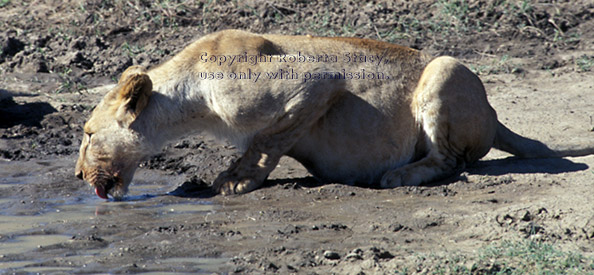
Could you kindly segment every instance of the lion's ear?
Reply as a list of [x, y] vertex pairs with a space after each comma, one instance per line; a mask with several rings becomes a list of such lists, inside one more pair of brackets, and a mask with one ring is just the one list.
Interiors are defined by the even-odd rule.
[[138, 71], [130, 72], [129, 68], [123, 74], [118, 85], [119, 89], [117, 96], [118, 107], [115, 116], [119, 123], [129, 126], [147, 105], [152, 92], [152, 82], [149, 76], [143, 71]]

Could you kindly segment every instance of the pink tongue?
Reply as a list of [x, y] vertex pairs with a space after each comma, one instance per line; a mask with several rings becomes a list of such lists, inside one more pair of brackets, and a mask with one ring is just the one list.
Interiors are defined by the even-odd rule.
[[107, 195], [104, 188], [99, 186], [95, 188], [95, 191], [97, 195], [98, 196], [103, 199], [108, 199]]

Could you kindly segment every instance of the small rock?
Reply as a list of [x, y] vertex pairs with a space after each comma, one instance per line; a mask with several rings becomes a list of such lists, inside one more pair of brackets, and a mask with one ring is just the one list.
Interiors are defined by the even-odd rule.
[[93, 62], [87, 59], [82, 53], [83, 52], [77, 52], [70, 60], [70, 64], [74, 64], [85, 69], [89, 69], [93, 67]]
[[395, 257], [396, 256], [392, 255], [389, 251], [381, 251], [377, 253], [376, 252], [376, 256], [381, 259], [391, 259]]
[[40, 36], [34, 35], [31, 39], [36, 47], [41, 48], [45, 47], [47, 45], [51, 38], [52, 37], [48, 35], [44, 35]]
[[363, 252], [361, 249], [357, 248], [346, 255], [345, 258], [348, 260], [360, 260], [364, 258], [362, 256]]
[[176, 143], [173, 147], [177, 149], [179, 149], [188, 148], [190, 144], [188, 140], [183, 140], [183, 141]]
[[339, 223], [335, 224], [331, 224], [329, 227], [329, 228], [337, 231], [344, 230], [348, 228], [347, 226]]
[[81, 50], [85, 48], [86, 46], [86, 41], [85, 43], [86, 37], [80, 37], [80, 38], [73, 40], [70, 44], [70, 48], [73, 50]]
[[108, 48], [108, 45], [100, 38], [96, 38], [95, 42], [95, 46], [96, 46], [101, 49], [103, 50]]
[[404, 227], [404, 226], [398, 223], [394, 223], [396, 224], [390, 224], [388, 228], [393, 232], [397, 232], [405, 228]]
[[525, 212], [521, 219], [523, 221], [530, 221], [532, 220], [532, 216], [530, 212], [529, 211], [525, 211]]
[[340, 259], [340, 255], [336, 252], [327, 250], [328, 251], [324, 251], [323, 256], [327, 259], [333, 260], [337, 260]]
[[371, 256], [377, 259], [391, 259], [395, 257], [394, 255], [387, 251], [376, 247], [371, 247], [370, 249], [369, 247], [370, 256]]
[[354, 253], [350, 253], [345, 256], [345, 258], [348, 260], [360, 260], [363, 258], [359, 255]]
[[264, 269], [268, 271], [273, 271], [273, 272], [278, 270], [280, 268], [277, 265], [271, 262], [269, 262], [267, 266], [266, 265]]

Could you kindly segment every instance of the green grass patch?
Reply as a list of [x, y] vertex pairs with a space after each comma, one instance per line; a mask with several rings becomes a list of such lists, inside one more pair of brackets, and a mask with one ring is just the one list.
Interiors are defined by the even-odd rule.
[[585, 55], [581, 55], [575, 62], [580, 72], [587, 72], [591, 71], [592, 67], [594, 67], [594, 57], [592, 57]]
[[125, 42], [124, 42], [121, 47], [121, 48], [128, 56], [133, 57], [143, 52], [144, 52], [144, 48], [140, 46], [136, 45], [130, 45], [129, 43]]
[[416, 263], [420, 265], [416, 267], [406, 266], [395, 273], [401, 274], [411, 274], [411, 270], [430, 270], [430, 274], [504, 274], [508, 275], [533, 274], [594, 274], [594, 258], [584, 256], [578, 252], [568, 252], [562, 250], [552, 243], [525, 240], [523, 241], [505, 241], [494, 243], [482, 248], [475, 254], [449, 253], [445, 256], [432, 255], [417, 255]]
[[486, 247], [480, 254], [479, 261], [473, 268], [483, 267], [483, 270], [490, 274], [588, 274], [594, 271], [594, 259], [585, 257], [577, 252], [566, 252], [561, 250], [551, 243], [543, 242], [528, 241], [514, 242], [506, 241]]
[[520, 65], [515, 63], [511, 61], [509, 55], [504, 55], [497, 59], [492, 60], [486, 64], [474, 65], [470, 65], [469, 67], [471, 71], [478, 75], [500, 74], [519, 73], [524, 72]]

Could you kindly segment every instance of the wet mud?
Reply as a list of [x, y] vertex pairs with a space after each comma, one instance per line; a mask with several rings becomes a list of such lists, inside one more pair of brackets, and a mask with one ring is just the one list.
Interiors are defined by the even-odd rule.
[[135, 64], [150, 66], [158, 64], [204, 33], [226, 28], [239, 28], [261, 32], [353, 36], [386, 40], [425, 50], [433, 55], [449, 54], [460, 58], [481, 77], [501, 121], [516, 132], [552, 144], [591, 144], [594, 139], [594, 94], [592, 64], [594, 57], [594, 9], [587, 1], [544, 3], [529, 1], [530, 9], [487, 1], [470, 1], [466, 14], [442, 16], [443, 7], [430, 1], [375, 5], [343, 5], [339, 3], [273, 2], [263, 5], [202, 2], [191, 6], [172, 1], [159, 7], [141, 4], [124, 5], [122, 1], [67, 1], [59, 5], [50, 1], [40, 1], [35, 7], [10, 0], [0, 8], [0, 124], [0, 273], [233, 273], [380, 274], [401, 271], [411, 273], [434, 273], [456, 254], [461, 265], [476, 273], [496, 272], [498, 267], [476, 257], [487, 245], [528, 240], [553, 244], [561, 250], [578, 253], [591, 260], [594, 255], [594, 210], [592, 206], [594, 175], [594, 156], [563, 159], [522, 160], [494, 150], [482, 160], [450, 178], [419, 187], [405, 187], [383, 190], [369, 187], [318, 183], [295, 161], [284, 157], [263, 188], [245, 195], [222, 197], [208, 189], [213, 179], [240, 155], [232, 145], [208, 136], [195, 136], [168, 144], [161, 153], [140, 164], [128, 196], [123, 201], [103, 200], [95, 196], [91, 187], [74, 177], [74, 167], [82, 134], [82, 125], [106, 90], [126, 67]]

